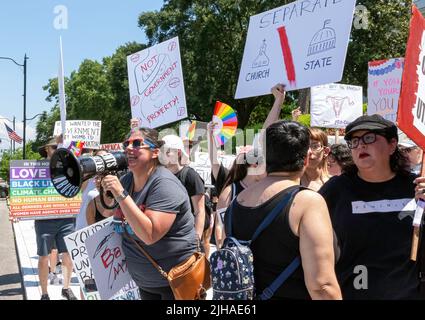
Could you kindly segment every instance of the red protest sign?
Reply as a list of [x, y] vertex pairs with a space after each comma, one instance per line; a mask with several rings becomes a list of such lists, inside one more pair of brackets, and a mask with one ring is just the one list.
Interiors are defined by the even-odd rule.
[[421, 148], [425, 150], [425, 19], [417, 8], [413, 5], [412, 10], [412, 16], [410, 24], [410, 29], [405, 58], [405, 66], [402, 78], [402, 87], [399, 102], [399, 106], [397, 116], [397, 124], [400, 129]]

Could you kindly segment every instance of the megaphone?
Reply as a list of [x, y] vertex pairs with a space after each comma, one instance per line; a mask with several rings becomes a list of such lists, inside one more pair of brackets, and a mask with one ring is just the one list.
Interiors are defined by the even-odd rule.
[[58, 193], [67, 198], [71, 198], [76, 196], [80, 192], [82, 183], [87, 180], [97, 175], [115, 174], [116, 172], [124, 170], [128, 167], [127, 159], [124, 152], [115, 152], [97, 156], [82, 156], [77, 158], [70, 150], [63, 148], [58, 148], [50, 159], [50, 171], [52, 183]]

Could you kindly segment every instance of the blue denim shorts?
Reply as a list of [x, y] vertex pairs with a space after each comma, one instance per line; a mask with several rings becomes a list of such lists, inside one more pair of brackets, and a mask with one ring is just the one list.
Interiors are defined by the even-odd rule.
[[69, 235], [75, 231], [75, 218], [66, 218], [62, 219], [36, 220], [34, 226], [35, 226], [37, 246], [37, 252], [38, 256], [45, 256], [49, 255], [52, 249], [56, 246], [58, 250], [58, 253], [63, 253], [68, 252], [64, 239], [64, 237]]

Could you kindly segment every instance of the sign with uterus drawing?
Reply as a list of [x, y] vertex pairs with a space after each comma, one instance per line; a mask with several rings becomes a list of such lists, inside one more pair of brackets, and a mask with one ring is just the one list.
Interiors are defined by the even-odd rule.
[[235, 98], [238, 99], [270, 94], [272, 87], [278, 83], [284, 84], [286, 91], [296, 90], [313, 86], [341, 81], [343, 73], [355, 6], [355, 0], [319, 0], [313, 1], [299, 0], [277, 8], [252, 16], [250, 20]]
[[316, 86], [311, 88], [311, 126], [314, 127], [339, 128], [344, 128], [351, 122], [363, 114], [362, 106], [363, 98], [363, 90], [361, 86], [357, 86], [340, 84], [328, 84], [326, 85]]

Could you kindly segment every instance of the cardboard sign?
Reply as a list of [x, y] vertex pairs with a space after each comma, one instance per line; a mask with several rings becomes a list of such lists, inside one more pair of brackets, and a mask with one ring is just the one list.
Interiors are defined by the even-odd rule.
[[362, 115], [363, 111], [362, 110], [363, 90], [361, 86], [357, 86], [338, 84], [328, 84], [326, 85], [318, 86], [311, 88], [311, 126], [314, 127], [341, 128], [345, 128], [350, 123]]
[[404, 58], [394, 58], [396, 59], [391, 59], [369, 62], [368, 77], [368, 107], [367, 111], [368, 115], [379, 114], [386, 119], [395, 123], [396, 121], [401, 85], [401, 79], [403, 70]]
[[[212, 186], [211, 177], [211, 165], [208, 153], [204, 152], [195, 152], [195, 160], [188, 165], [193, 168], [201, 177], [204, 180], [205, 186], [210, 187]], [[221, 155], [217, 157], [220, 163], [225, 167], [230, 170], [236, 157], [237, 156], [231, 155]]]
[[[85, 143], [84, 148], [92, 149], [96, 149], [100, 147], [101, 129], [101, 121], [83, 120], [66, 120], [66, 132], [64, 137], [64, 141], [68, 142], [75, 141], [81, 141]], [[62, 134], [61, 121], [56, 121], [54, 131], [55, 136]]]
[[413, 5], [413, 13], [410, 25], [410, 30], [405, 59], [405, 65], [402, 78], [402, 87], [399, 102], [399, 106], [397, 114], [397, 125], [407, 136], [423, 149], [425, 149], [425, 20], [419, 10]]
[[122, 243], [122, 237], [114, 231], [112, 224], [110, 224], [103, 227], [103, 228], [86, 239], [85, 243], [90, 262], [96, 282], [97, 288], [101, 298], [105, 300], [109, 299], [132, 280], [127, 268], [127, 262], [121, 245]]
[[127, 57], [127, 61], [129, 84], [132, 118], [139, 118], [139, 125], [144, 127], [155, 128], [174, 122], [179, 121], [187, 117], [187, 112], [179, 43], [178, 36], [169, 40], [136, 53]]
[[[78, 279], [82, 291], [86, 300], [100, 300], [101, 298], [98, 291], [91, 291], [86, 289], [85, 281], [95, 279], [93, 273], [87, 250], [85, 243], [86, 239], [108, 225], [110, 225], [113, 218], [111, 217], [82, 229], [75, 232], [65, 237], [64, 238], [68, 251], [73, 262], [73, 267]], [[139, 290], [134, 281], [132, 281], [127, 285], [114, 296], [110, 300], [140, 300]]]
[[79, 212], [81, 201], [81, 193], [73, 198], [65, 198], [58, 194], [51, 181], [49, 165], [49, 160], [43, 160], [37, 161], [29, 160], [10, 161], [10, 215], [12, 218], [27, 219], [50, 219], [70, 217], [75, 217]]
[[300, 0], [251, 17], [248, 32], [235, 98], [238, 99], [270, 94], [272, 87], [277, 83], [284, 83], [287, 91], [340, 81], [342, 77], [356, 0], [348, 0], [312, 1]]

